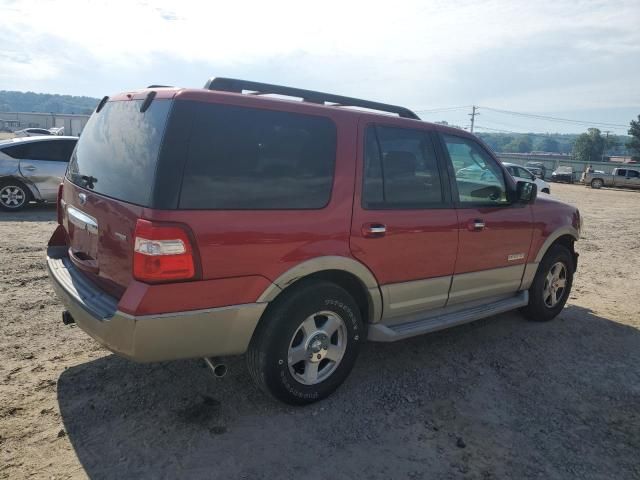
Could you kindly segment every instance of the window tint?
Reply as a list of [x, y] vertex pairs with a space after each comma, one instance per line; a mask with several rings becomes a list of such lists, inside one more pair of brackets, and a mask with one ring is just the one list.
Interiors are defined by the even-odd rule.
[[630, 178], [636, 178], [640, 177], [640, 173], [637, 171], [632, 170], [628, 170], [627, 172], [627, 176]]
[[421, 131], [387, 127], [369, 127], [366, 134], [364, 162], [363, 207], [368, 209], [389, 208], [424, 208], [433, 207], [443, 203], [443, 196], [439, 173], [434, 150], [428, 135]]
[[22, 157], [23, 159], [44, 160], [50, 161], [69, 162], [72, 152], [76, 142], [73, 140], [59, 140], [55, 141], [42, 141], [29, 143], [25, 145], [25, 151]]
[[618, 169], [617, 171], [617, 175], [620, 176], [626, 176], [626, 172], [628, 172], [624, 169]]
[[336, 127], [328, 118], [282, 112], [211, 104], [193, 103], [193, 116], [195, 120], [190, 140], [179, 204], [180, 209], [315, 209], [324, 207], [329, 201], [332, 189], [336, 151]]
[[1, 149], [2, 152], [8, 155], [13, 158], [18, 159], [27, 158], [25, 157], [26, 151], [24, 143], [23, 144], [15, 145], [9, 147], [5, 147]]
[[99, 193], [128, 202], [144, 206], [148, 205], [156, 170], [158, 154], [171, 101], [156, 99], [144, 113], [140, 112], [141, 100], [107, 102], [101, 111], [92, 115], [84, 129], [70, 162], [67, 175], [72, 182], [82, 187], [89, 188]]
[[443, 135], [446, 146], [452, 163], [455, 174], [459, 200], [463, 204], [488, 205], [495, 205], [508, 203], [503, 172], [499, 166], [478, 143], [470, 139], [447, 135]]

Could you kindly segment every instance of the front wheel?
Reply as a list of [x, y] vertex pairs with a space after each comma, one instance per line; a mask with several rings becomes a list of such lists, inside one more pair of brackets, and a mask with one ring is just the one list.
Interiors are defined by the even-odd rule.
[[529, 303], [522, 310], [526, 317], [535, 321], [549, 321], [556, 317], [564, 307], [568, 298], [572, 285], [575, 263], [571, 253], [564, 245], [553, 245], [545, 255], [539, 265], [538, 270], [529, 291]]
[[351, 295], [340, 286], [327, 282], [308, 281], [293, 287], [291, 292], [284, 292], [282, 298], [277, 299], [262, 318], [249, 346], [247, 357], [248, 370], [256, 383], [263, 391], [286, 403], [298, 405], [311, 403], [327, 397], [340, 386], [354, 366], [361, 343], [365, 340], [366, 334], [358, 306]]
[[595, 189], [599, 189], [603, 187], [604, 183], [602, 179], [593, 179], [591, 183], [591, 187]]

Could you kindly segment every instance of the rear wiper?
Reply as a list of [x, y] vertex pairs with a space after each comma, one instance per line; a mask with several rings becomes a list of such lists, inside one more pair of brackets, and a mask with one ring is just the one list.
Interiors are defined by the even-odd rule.
[[94, 183], [97, 183], [98, 179], [92, 176], [82, 175], [81, 178], [84, 182], [84, 187], [86, 188], [93, 189], [94, 187]]

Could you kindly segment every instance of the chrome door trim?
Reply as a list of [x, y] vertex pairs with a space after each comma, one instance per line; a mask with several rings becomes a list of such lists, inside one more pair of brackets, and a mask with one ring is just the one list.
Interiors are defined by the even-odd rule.
[[67, 214], [70, 222], [74, 225], [90, 233], [94, 234], [98, 234], [98, 224], [96, 219], [81, 211], [71, 206], [67, 206]]

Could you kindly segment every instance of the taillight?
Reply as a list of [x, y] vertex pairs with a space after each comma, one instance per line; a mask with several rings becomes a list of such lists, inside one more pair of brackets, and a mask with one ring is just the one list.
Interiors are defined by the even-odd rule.
[[184, 228], [172, 224], [166, 225], [140, 219], [136, 222], [134, 245], [133, 274], [136, 279], [152, 283], [192, 279], [195, 275], [195, 254], [189, 236]]
[[60, 183], [58, 187], [57, 198], [57, 221], [59, 225], [62, 225], [63, 221], [63, 208], [62, 204], [63, 188], [63, 183]]

